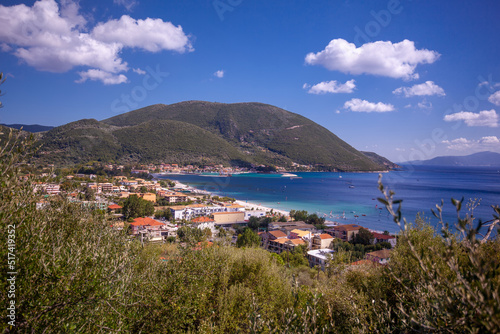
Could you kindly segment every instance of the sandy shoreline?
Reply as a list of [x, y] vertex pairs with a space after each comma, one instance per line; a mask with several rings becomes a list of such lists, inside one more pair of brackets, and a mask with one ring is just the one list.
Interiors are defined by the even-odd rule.
[[[245, 207], [245, 210], [255, 210], [269, 212], [272, 210], [276, 213], [279, 213], [280, 215], [289, 216], [289, 211], [282, 210], [267, 206], [265, 206], [255, 203], [236, 199], [235, 203]], [[175, 184], [174, 189], [179, 189], [192, 191], [193, 193], [206, 195], [217, 196], [210, 192], [204, 190], [200, 190], [178, 181], [174, 180]], [[326, 220], [325, 222], [327, 226], [340, 225], [346, 224], [339, 221]], [[375, 230], [369, 229], [373, 232], [384, 233], [381, 231]]]
[[[236, 199], [235, 203], [245, 207], [246, 210], [256, 210], [270, 212], [272, 209], [274, 213], [278, 213], [281, 215], [288, 216], [289, 212], [270, 207], [265, 206], [258, 204], [241, 200]], [[209, 194], [213, 196], [215, 195], [210, 192], [194, 188], [178, 181], [174, 181], [175, 183], [174, 188], [192, 191], [193, 193], [200, 194]]]

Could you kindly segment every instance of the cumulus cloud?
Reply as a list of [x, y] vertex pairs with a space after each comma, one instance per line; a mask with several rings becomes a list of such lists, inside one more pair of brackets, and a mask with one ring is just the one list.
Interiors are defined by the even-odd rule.
[[485, 110], [478, 113], [469, 112], [463, 111], [457, 113], [446, 115], [443, 120], [449, 122], [463, 120], [467, 126], [477, 126], [494, 127], [498, 127], [498, 122], [499, 118], [495, 110]]
[[488, 98], [488, 101], [498, 106], [500, 106], [500, 91], [498, 91], [494, 93]]
[[344, 108], [354, 112], [388, 112], [396, 110], [392, 104], [385, 104], [381, 102], [375, 103], [355, 98], [348, 101], [344, 103]]
[[224, 74], [224, 71], [223, 70], [219, 70], [215, 72], [214, 75], [215, 76], [218, 78], [223, 78]]
[[[182, 31], [180, 26], [176, 27], [171, 23], [156, 19], [135, 20], [127, 16], [99, 24], [91, 31], [87, 26], [88, 22], [79, 12], [78, 3], [68, 0], [61, 1], [61, 7], [53, 0], [38, 0], [30, 7], [23, 4], [8, 7], [0, 5], [0, 20], [3, 24], [0, 30], [0, 41], [3, 51], [9, 50], [22, 61], [38, 70], [54, 72], [66, 72], [76, 67], [84, 67], [109, 73], [117, 74], [128, 70], [128, 64], [120, 56], [120, 52], [126, 47], [137, 48], [153, 52], [168, 50], [179, 52], [192, 51], [192, 47], [188, 37]], [[82, 78], [92, 79], [96, 77], [95, 71], [87, 72], [92, 74], [85, 74]], [[118, 83], [126, 82], [122, 79], [110, 81], [107, 77], [107, 83], [114, 81]], [[164, 35], [159, 37], [158, 32]]]
[[329, 81], [321, 82], [312, 86], [308, 85], [309, 84], [304, 84], [303, 89], [309, 89], [308, 92], [310, 94], [314, 94], [337, 93], [352, 93], [356, 87], [355, 80], [350, 80], [343, 84], [335, 80]]
[[448, 149], [461, 151], [471, 149], [479, 150], [490, 149], [496, 150], [500, 149], [500, 139], [495, 136], [486, 136], [476, 140], [470, 140], [462, 137], [452, 140], [445, 140], [441, 143], [446, 144]]
[[421, 96], [430, 96], [434, 95], [441, 96], [445, 96], [445, 93], [443, 89], [432, 81], [427, 81], [424, 83], [415, 85], [411, 87], [400, 87], [393, 91], [393, 94], [402, 95], [406, 97]]
[[97, 69], [91, 69], [84, 72], [78, 72], [81, 78], [74, 82], [82, 83], [88, 80], [94, 81], [98, 80], [102, 81], [106, 85], [111, 85], [125, 83], [128, 81], [126, 76], [122, 74], [115, 74], [104, 71]]
[[420, 64], [433, 63], [439, 58], [440, 54], [435, 51], [424, 49], [420, 50], [416, 49], [413, 41], [405, 40], [398, 43], [393, 43], [389, 41], [379, 41], [363, 44], [359, 48], [343, 39], [334, 39], [327, 45], [325, 49], [317, 53], [310, 53], [306, 55], [305, 62], [311, 65], [321, 65], [328, 69], [357, 75], [360, 74], [367, 74], [397, 78], [401, 78], [407, 80], [418, 79], [419, 75], [415, 72], [416, 66]]
[[176, 26], [169, 22], [165, 22], [160, 19], [154, 19], [148, 18], [144, 20], [136, 20], [127, 15], [123, 15], [119, 20], [111, 20], [104, 23], [100, 23], [92, 30], [92, 36], [96, 39], [106, 43], [118, 43], [122, 46], [141, 49], [152, 52], [157, 52], [163, 50], [172, 50], [181, 53], [188, 51], [192, 51], [193, 49], [188, 37], [185, 35], [181, 26]]

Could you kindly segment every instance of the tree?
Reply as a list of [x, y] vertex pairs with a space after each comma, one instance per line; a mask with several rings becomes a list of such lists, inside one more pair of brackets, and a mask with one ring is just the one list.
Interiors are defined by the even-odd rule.
[[354, 244], [371, 245], [372, 243], [373, 237], [374, 239], [373, 235], [368, 229], [361, 227], [359, 230], [358, 234], [354, 237], [353, 242]]
[[141, 217], [150, 216], [154, 214], [154, 206], [152, 202], [145, 200], [141, 198], [136, 195], [130, 195], [125, 201], [123, 207], [123, 213], [126, 218], [134, 218]]
[[238, 248], [245, 247], [259, 247], [261, 242], [260, 236], [248, 227], [244, 229], [243, 234], [239, 234], [238, 237], [236, 244]]
[[291, 217], [296, 221], [303, 221], [305, 222], [308, 218], [308, 212], [304, 210], [299, 211], [293, 210], [291, 210], [290, 213], [290, 217]]
[[182, 227], [178, 229], [177, 234], [181, 242], [185, 242], [187, 243], [194, 244], [205, 240], [206, 237], [205, 232], [198, 228], [194, 228], [187, 226], [182, 226]]

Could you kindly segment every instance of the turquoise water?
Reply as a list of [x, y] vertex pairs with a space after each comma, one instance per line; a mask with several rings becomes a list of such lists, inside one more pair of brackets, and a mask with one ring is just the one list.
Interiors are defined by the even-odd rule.
[[[328, 220], [343, 223], [356, 223], [375, 230], [396, 232], [398, 229], [387, 212], [377, 200], [381, 195], [377, 187], [378, 173], [314, 173], [295, 173], [299, 178], [282, 177], [281, 174], [240, 174], [229, 177], [190, 175], [173, 175], [164, 177], [188, 184], [193, 187], [211, 192], [218, 195], [233, 197], [241, 200], [282, 210], [306, 210], [310, 213], [316, 213]], [[476, 198], [481, 199], [480, 206], [473, 212], [476, 219], [491, 220], [493, 212], [490, 205], [500, 205], [500, 168], [480, 168], [420, 166], [382, 174], [384, 184], [396, 192], [396, 198], [403, 199], [403, 214], [409, 221], [413, 220], [418, 212], [423, 212], [433, 225], [437, 225], [437, 220], [429, 210], [444, 199], [445, 221], [453, 224], [456, 220], [456, 214], [449, 198], [460, 199], [464, 197], [466, 201]]]

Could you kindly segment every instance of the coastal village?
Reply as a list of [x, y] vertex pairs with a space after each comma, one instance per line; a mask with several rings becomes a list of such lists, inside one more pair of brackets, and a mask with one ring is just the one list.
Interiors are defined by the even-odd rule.
[[[165, 179], [169, 175], [185, 173], [212, 173], [219, 176], [228, 176], [249, 171], [243, 168], [225, 168], [221, 165], [203, 167], [179, 166], [175, 164], [143, 165], [132, 167], [110, 164], [81, 167], [78, 173], [73, 173], [69, 170], [60, 169], [55, 172], [53, 166], [47, 166], [38, 175], [28, 174], [23, 177], [33, 179], [35, 192], [43, 194], [43, 199], [37, 203], [37, 208], [41, 209], [53, 199], [65, 199], [72, 203], [106, 214], [114, 229], [125, 231], [132, 238], [137, 238], [143, 245], [153, 243], [178, 243], [185, 246], [189, 239], [185, 237], [187, 229], [195, 229], [200, 232], [195, 240], [199, 247], [210, 247], [217, 243], [236, 246], [241, 244], [245, 230], [251, 227], [253, 233], [259, 237], [260, 246], [270, 252], [277, 254], [286, 254], [301, 252], [308, 261], [309, 266], [324, 270], [340, 245], [351, 245], [352, 249], [360, 250], [358, 243], [365, 244], [361, 248], [366, 251], [359, 253], [352, 265], [368, 264], [383, 265], [390, 259], [391, 249], [396, 246], [396, 237], [386, 232], [371, 231], [357, 224], [341, 224], [337, 222], [324, 223], [324, 218], [315, 217], [314, 221], [309, 221], [306, 216], [301, 220], [291, 212], [286, 212], [225, 197], [215, 196], [206, 191], [195, 189], [181, 183]], [[143, 203], [147, 210], [137, 210], [138, 203]], [[276, 172], [286, 173], [285, 169]]]

